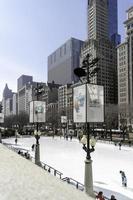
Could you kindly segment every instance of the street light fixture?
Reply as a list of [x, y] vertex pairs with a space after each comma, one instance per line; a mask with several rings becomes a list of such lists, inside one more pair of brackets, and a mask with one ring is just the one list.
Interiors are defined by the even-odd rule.
[[41, 165], [40, 160], [40, 146], [39, 141], [41, 134], [41, 132], [36, 130], [35, 129], [34, 134], [36, 141], [35, 155], [35, 164], [40, 166]]
[[93, 135], [89, 140], [88, 134], [86, 138], [86, 135], [83, 135], [82, 139], [81, 140], [82, 145], [83, 143], [83, 148], [86, 153], [87, 153], [85, 163], [85, 177], [84, 181], [85, 185], [85, 189], [86, 193], [87, 193], [91, 196], [94, 196], [93, 189], [93, 183], [92, 168], [92, 162], [90, 154], [91, 153], [95, 151], [96, 140], [95, 139]]
[[[83, 148], [86, 152], [87, 153], [85, 163], [85, 177], [84, 181], [85, 185], [85, 189], [86, 193], [90, 195], [90, 196], [94, 196], [93, 187], [93, 183], [92, 166], [92, 162], [91, 158], [90, 153], [94, 151], [96, 149], [94, 149], [96, 142], [93, 136], [90, 140], [90, 137], [91, 131], [89, 122], [87, 120], [87, 99], [86, 102], [86, 135], [84, 135], [81, 141], [82, 145], [83, 143]], [[95, 58], [90, 60], [90, 54], [87, 54], [82, 63], [82, 67], [81, 68], [77, 68], [74, 70], [75, 76], [76, 74], [82, 82], [84, 84], [82, 80], [80, 79], [81, 77], [85, 77], [86, 79], [85, 83], [86, 87], [86, 96], [87, 94], [87, 84], [91, 83], [90, 82], [90, 78], [96, 75], [100, 69], [100, 68], [95, 66], [95, 65], [99, 60], [99, 58]], [[90, 147], [91, 144], [91, 149]]]
[[[91, 148], [88, 148], [86, 147], [87, 143], [87, 139], [86, 135], [82, 135], [84, 136], [81, 138], [81, 143], [83, 144], [83, 148], [87, 153], [87, 158], [91, 157], [90, 156], [90, 153], [95, 151], [96, 140], [95, 140], [94, 136], [91, 136], [89, 143], [90, 143]], [[88, 151], [89, 151], [89, 152], [88, 153]]]

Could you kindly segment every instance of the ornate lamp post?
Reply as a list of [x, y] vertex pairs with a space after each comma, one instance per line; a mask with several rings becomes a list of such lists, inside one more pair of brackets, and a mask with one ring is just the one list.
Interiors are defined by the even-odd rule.
[[35, 153], [35, 164], [39, 165], [40, 166], [41, 165], [40, 160], [40, 146], [39, 141], [41, 134], [41, 132], [36, 130], [35, 129], [34, 134], [36, 140]]
[[[85, 84], [86, 92], [86, 135], [84, 135], [81, 141], [83, 145], [83, 148], [86, 152], [87, 153], [85, 163], [85, 177], [84, 181], [85, 185], [85, 189], [86, 193], [90, 195], [90, 196], [94, 196], [93, 188], [93, 184], [92, 167], [92, 162], [91, 158], [90, 153], [94, 151], [94, 149], [95, 143], [96, 143], [94, 138], [92, 138], [90, 139], [91, 130], [90, 128], [90, 124], [87, 120], [87, 105], [88, 107], [87, 100], [87, 86], [90, 82], [90, 78], [96, 75], [96, 74], [100, 69], [99, 67], [95, 67], [95, 65], [99, 60], [99, 58], [95, 58], [90, 60], [90, 54], [87, 54], [82, 63], [82, 67], [80, 68], [76, 68], [74, 71], [75, 75], [77, 75], [80, 79], [83, 84]], [[82, 81], [81, 77], [85, 77], [85, 81], [86, 82]], [[91, 144], [91, 149], [90, 147]]]
[[[41, 134], [41, 132], [39, 130], [39, 125], [38, 118], [37, 116], [36, 129], [34, 132], [34, 135], [36, 140], [35, 153], [35, 165], [36, 163], [39, 167], [41, 165], [40, 158], [40, 146], [39, 141]], [[37, 83], [37, 87], [35, 88], [34, 88], [37, 101], [39, 101], [39, 95], [41, 95], [44, 90], [43, 85], [40, 83], [41, 84]], [[38, 113], [42, 112], [41, 111], [41, 108], [43, 107], [38, 107], [35, 109], [35, 113], [38, 117]]]
[[84, 177], [85, 189], [86, 193], [87, 193], [92, 196], [94, 195], [93, 190], [93, 183], [92, 168], [92, 162], [91, 158], [90, 153], [95, 151], [96, 140], [95, 139], [93, 135], [90, 139], [89, 139], [88, 135], [83, 135], [82, 139], [81, 140], [82, 145], [83, 143], [83, 148], [87, 154], [86, 153], [85, 168], [85, 179]]

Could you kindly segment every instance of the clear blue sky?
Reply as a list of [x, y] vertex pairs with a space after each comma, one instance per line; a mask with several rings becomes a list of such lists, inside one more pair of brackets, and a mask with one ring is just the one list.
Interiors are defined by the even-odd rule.
[[[87, 38], [87, 0], [0, 0], [0, 100], [2, 94], [5, 83], [8, 83], [9, 88], [16, 92], [17, 88], [17, 78], [23, 74], [32, 75], [35, 81], [40, 81], [47, 82], [47, 58], [49, 54], [50, 54], [71, 37], [73, 37], [84, 40]], [[133, 0], [118, 0], [118, 12], [119, 32], [124, 39], [124, 27], [123, 23], [126, 19], [126, 15], [125, 11], [131, 6], [133, 6]]]

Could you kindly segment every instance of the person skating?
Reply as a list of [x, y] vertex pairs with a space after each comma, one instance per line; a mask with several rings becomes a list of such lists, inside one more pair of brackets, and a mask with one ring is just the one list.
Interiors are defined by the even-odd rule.
[[127, 179], [124, 171], [120, 171], [121, 176], [122, 180], [122, 186], [127, 187]]
[[17, 146], [17, 141], [18, 141], [16, 137], [15, 139], [15, 143]]
[[123, 185], [125, 187], [127, 187], [127, 178], [128, 177], [124, 176]]
[[121, 150], [121, 146], [122, 146], [121, 142], [119, 142], [119, 150]]
[[33, 144], [31, 148], [32, 148], [32, 151], [34, 151], [35, 145]]

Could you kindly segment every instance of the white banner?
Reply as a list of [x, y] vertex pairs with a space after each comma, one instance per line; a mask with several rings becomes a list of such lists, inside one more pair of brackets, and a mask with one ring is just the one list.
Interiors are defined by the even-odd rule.
[[73, 89], [73, 110], [74, 122], [79, 123], [77, 122], [81, 123], [81, 122], [85, 123], [86, 121], [86, 92], [85, 85], [81, 85], [76, 87]]
[[46, 120], [46, 102], [42, 101], [34, 101], [30, 102], [30, 123], [43, 122], [47, 121]]
[[103, 86], [96, 85], [92, 84], [87, 84], [87, 122], [104, 122], [104, 95]]
[[0, 123], [4, 123], [4, 114], [2, 113], [0, 113]]
[[67, 123], [67, 116], [61, 116], [61, 123]]

